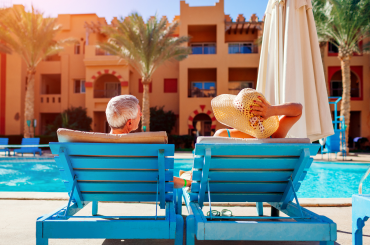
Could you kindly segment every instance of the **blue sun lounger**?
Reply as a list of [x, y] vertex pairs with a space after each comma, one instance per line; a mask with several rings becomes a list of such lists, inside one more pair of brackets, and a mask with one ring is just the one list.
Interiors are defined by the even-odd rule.
[[[16, 152], [17, 153], [21, 153], [23, 157], [23, 153], [33, 153], [34, 157], [35, 155], [35, 153], [39, 153], [41, 157], [42, 153], [42, 152], [40, 148], [36, 147], [26, 147], [26, 146], [18, 149], [14, 149], [13, 153], [15, 157]], [[39, 145], [40, 141], [40, 138], [23, 138], [21, 144], [24, 145]]]
[[[43, 245], [48, 244], [48, 239], [175, 239], [175, 245], [183, 244], [183, 217], [175, 214], [173, 191], [173, 181], [174, 153], [174, 145], [166, 144], [133, 144], [111, 143], [50, 143], [51, 152], [58, 155], [55, 159], [65, 180], [65, 184], [70, 196], [68, 204], [49, 214], [39, 217], [36, 222], [36, 245]], [[99, 201], [110, 202], [157, 202], [160, 208], [165, 210], [166, 216], [157, 216], [157, 208], [155, 215], [151, 216], [96, 216]], [[90, 202], [92, 202], [92, 216], [75, 216], [77, 212], [86, 206]]]
[[[320, 241], [320, 244], [333, 244], [337, 237], [336, 224], [331, 220], [323, 216], [318, 215], [300, 206], [296, 194], [304, 177], [313, 160], [310, 156], [316, 155], [320, 146], [316, 144], [311, 144], [308, 139], [270, 139], [250, 141], [227, 139], [222, 139], [220, 143], [214, 143], [210, 140], [203, 140], [209, 137], [201, 137], [196, 144], [193, 171], [193, 181], [190, 192], [183, 189], [183, 194], [189, 214], [186, 220], [186, 245], [192, 245], [196, 240], [240, 240], [263, 241]], [[256, 202], [258, 216], [248, 217], [238, 217], [212, 216], [212, 202]], [[273, 216], [278, 216], [279, 210], [289, 217], [279, 217], [263, 216], [262, 202], [269, 203], [275, 211]], [[210, 216], [205, 216], [202, 209], [205, 201], [210, 203], [206, 211], [210, 210]], [[294, 142], [296, 143], [275, 143], [279, 142]], [[179, 203], [176, 211], [180, 212]], [[294, 198], [296, 203], [291, 202]]]
[[[0, 138], [0, 145], [8, 145], [8, 143], [9, 139], [7, 138]], [[0, 152], [5, 152], [5, 157], [6, 155], [7, 151], [8, 152], [8, 156], [10, 156], [10, 150], [6, 147], [1, 147], [0, 150]]]

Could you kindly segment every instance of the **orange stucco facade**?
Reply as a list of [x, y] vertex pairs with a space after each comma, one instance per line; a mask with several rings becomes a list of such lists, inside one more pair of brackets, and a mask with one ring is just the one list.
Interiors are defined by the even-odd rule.
[[[193, 54], [181, 62], [167, 62], [155, 72], [151, 87], [150, 106], [164, 106], [164, 110], [172, 110], [178, 117], [178, 122], [173, 132], [180, 135], [191, 134], [197, 131], [202, 135], [212, 135], [214, 131], [222, 126], [214, 118], [210, 104], [212, 98], [218, 94], [235, 93], [245, 87], [256, 87], [260, 50], [256, 42], [263, 32], [263, 22], [254, 15], [247, 19], [240, 15], [234, 20], [224, 13], [224, 1], [220, 0], [215, 6], [199, 7], [191, 7], [183, 0], [180, 4], [180, 15], [174, 18], [181, 22], [176, 35], [192, 37], [188, 44], [193, 50]], [[92, 130], [99, 132], [108, 132], [104, 111], [110, 98], [119, 94], [134, 94], [141, 102], [142, 94], [139, 74], [125, 62], [96, 48], [97, 43], [107, 40], [101, 32], [101, 27], [108, 24], [105, 19], [93, 14], [64, 14], [57, 17], [63, 28], [57, 38], [73, 37], [79, 39], [79, 45], [66, 47], [64, 51], [41, 62], [37, 68], [35, 84], [35, 118], [38, 123], [35, 134], [42, 134], [47, 124], [52, 123], [56, 115], [68, 108], [81, 106], [87, 109], [87, 113], [93, 119]], [[26, 67], [19, 56], [1, 54], [0, 63], [0, 135], [18, 135], [23, 133], [24, 100], [26, 85]], [[353, 75], [353, 90], [350, 137], [360, 136], [370, 138], [370, 64], [369, 55], [356, 55], [351, 60]], [[334, 95], [340, 92], [339, 83], [341, 75], [337, 73], [340, 63], [333, 50], [328, 47], [324, 57], [326, 76], [330, 92]], [[115, 19], [108, 25], [114, 25]]]

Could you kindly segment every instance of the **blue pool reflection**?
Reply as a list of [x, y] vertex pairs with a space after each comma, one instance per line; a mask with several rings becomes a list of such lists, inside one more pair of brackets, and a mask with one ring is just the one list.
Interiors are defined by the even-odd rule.
[[[358, 184], [362, 176], [366, 171], [370, 164], [334, 163], [330, 163], [314, 162], [309, 170], [307, 175], [300, 188], [298, 194], [299, 197], [310, 198], [347, 198], [357, 193]], [[27, 159], [2, 159], [0, 162], [0, 191], [22, 191], [45, 192], [64, 192], [66, 191], [57, 167], [54, 160], [48, 159], [43, 160]], [[175, 164], [174, 175], [178, 176], [179, 170], [191, 170], [193, 159], [176, 159]], [[370, 193], [370, 177], [364, 182], [363, 189], [363, 193]]]

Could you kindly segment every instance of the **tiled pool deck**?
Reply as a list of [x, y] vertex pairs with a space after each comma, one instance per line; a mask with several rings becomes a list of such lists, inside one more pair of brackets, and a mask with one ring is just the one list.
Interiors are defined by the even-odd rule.
[[[0, 200], [0, 215], [1, 219], [0, 226], [0, 244], [13, 245], [31, 245], [35, 244], [35, 221], [39, 216], [57, 209], [66, 203], [66, 201], [25, 200]], [[351, 207], [308, 207], [308, 209], [318, 214], [327, 216], [337, 223], [338, 237], [336, 244], [351, 245]], [[128, 204], [118, 203], [101, 203], [99, 206], [99, 214], [110, 215], [155, 215], [155, 204], [142, 204], [132, 203]], [[81, 240], [50, 240], [49, 245], [67, 245], [71, 244], [82, 245], [116, 245], [120, 244], [125, 245], [146, 245], [150, 244], [159, 245], [166, 245], [173, 244], [173, 241], [167, 240], [111, 240], [99, 239], [93, 240], [83, 239]], [[248, 242], [232, 241], [228, 242], [222, 241], [196, 241], [197, 245], [267, 245], [280, 245], [284, 244], [291, 245], [318, 245], [318, 242], [258, 242], [252, 241]], [[238, 216], [245, 215], [256, 215], [256, 209], [253, 207], [229, 207], [233, 214]], [[370, 244], [370, 225], [364, 227], [364, 244]], [[81, 211], [78, 215], [91, 215], [91, 205]], [[264, 214], [270, 214], [270, 208], [264, 207]], [[220, 210], [225, 207], [213, 206], [213, 209]], [[183, 215], [188, 213], [183, 205]], [[160, 210], [159, 215], [164, 215], [163, 210]]]

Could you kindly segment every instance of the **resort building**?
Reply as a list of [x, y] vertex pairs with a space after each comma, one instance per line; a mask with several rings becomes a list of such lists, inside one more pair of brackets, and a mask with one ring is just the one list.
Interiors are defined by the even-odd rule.
[[[214, 6], [198, 7], [191, 7], [184, 1], [180, 1], [180, 15], [175, 17], [173, 21], [181, 21], [176, 35], [192, 37], [188, 44], [192, 50], [192, 54], [186, 59], [180, 62], [166, 63], [155, 72], [150, 89], [150, 106], [164, 106], [164, 111], [172, 110], [178, 117], [178, 122], [172, 133], [183, 135], [187, 134], [212, 135], [214, 131], [223, 126], [216, 121], [210, 105], [212, 98], [220, 94], [237, 94], [242, 88], [256, 88], [260, 51], [258, 42], [263, 32], [263, 20], [254, 15], [247, 18], [240, 14], [235, 20], [224, 13], [224, 0], [220, 0]], [[101, 32], [103, 25], [116, 25], [116, 18], [110, 23], [95, 14], [58, 14], [58, 21], [64, 28], [57, 38], [73, 37], [79, 39], [79, 44], [66, 47], [64, 51], [41, 62], [37, 68], [35, 87], [35, 117], [37, 121], [36, 134], [43, 134], [47, 125], [52, 123], [58, 114], [71, 107], [86, 107], [88, 115], [93, 119], [92, 130], [98, 132], [109, 132], [109, 127], [106, 121], [105, 112], [106, 106], [111, 97], [121, 94], [133, 94], [141, 101], [143, 88], [139, 74], [124, 61], [97, 48], [97, 43], [105, 41], [107, 37]], [[23, 133], [24, 96], [27, 84], [26, 77], [26, 67], [19, 56], [1, 54], [0, 69], [0, 135], [18, 135]], [[370, 137], [370, 92], [370, 64], [369, 55], [358, 54], [351, 59], [352, 83], [352, 91], [350, 137]], [[342, 92], [340, 64], [335, 47], [328, 43], [324, 57], [325, 69], [329, 92], [333, 96], [340, 96]]]

